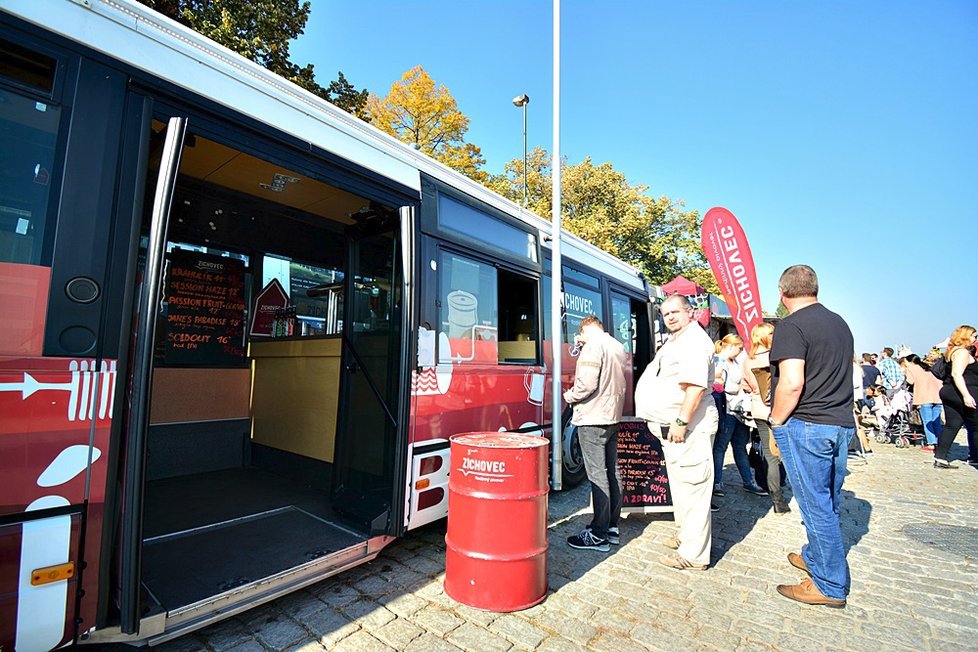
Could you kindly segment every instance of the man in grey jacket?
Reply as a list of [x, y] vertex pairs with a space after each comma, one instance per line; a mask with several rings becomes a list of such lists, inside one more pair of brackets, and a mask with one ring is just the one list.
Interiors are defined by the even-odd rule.
[[621, 483], [617, 463], [618, 424], [622, 416], [625, 393], [624, 369], [626, 357], [623, 345], [605, 331], [600, 320], [593, 315], [583, 318], [576, 340], [583, 346], [577, 362], [574, 385], [563, 394], [564, 400], [573, 407], [572, 423], [576, 426], [586, 470], [591, 486], [593, 513], [591, 524], [580, 533], [568, 538], [568, 543], [572, 548], [596, 550], [606, 552], [610, 550], [609, 543], [619, 544], [618, 524], [622, 505]]

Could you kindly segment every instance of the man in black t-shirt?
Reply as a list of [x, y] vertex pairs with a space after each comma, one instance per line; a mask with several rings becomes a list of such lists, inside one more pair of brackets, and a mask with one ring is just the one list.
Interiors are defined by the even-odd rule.
[[840, 608], [845, 606], [850, 587], [850, 578], [843, 545], [839, 518], [842, 486], [846, 471], [848, 445], [854, 433], [852, 361], [853, 357], [853, 338], [846, 321], [817, 302], [818, 282], [814, 270], [803, 264], [786, 269], [779, 282], [781, 300], [790, 313], [776, 328], [770, 355], [775, 386], [770, 423], [809, 537], [800, 554], [789, 553], [788, 562], [810, 576], [797, 585], [778, 585], [780, 595], [803, 603]]

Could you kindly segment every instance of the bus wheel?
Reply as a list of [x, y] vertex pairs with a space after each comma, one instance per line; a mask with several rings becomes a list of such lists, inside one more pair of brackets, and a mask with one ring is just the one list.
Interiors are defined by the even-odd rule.
[[578, 438], [577, 427], [568, 422], [565, 426], [563, 435], [562, 466], [562, 487], [566, 489], [578, 485], [586, 478], [586, 474], [583, 457]]

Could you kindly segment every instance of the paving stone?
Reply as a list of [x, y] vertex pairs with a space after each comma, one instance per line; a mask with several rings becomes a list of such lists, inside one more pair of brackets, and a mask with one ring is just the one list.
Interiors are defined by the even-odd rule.
[[890, 643], [914, 649], [925, 649], [926, 645], [924, 635], [909, 628], [896, 629], [891, 626], [883, 626], [872, 623], [863, 623], [860, 627], [861, 634], [869, 638], [885, 643]]
[[466, 623], [451, 632], [447, 640], [463, 650], [478, 652], [506, 652], [514, 647], [513, 643], [499, 635], [476, 625], [470, 623]]
[[402, 650], [412, 641], [425, 633], [423, 629], [403, 618], [397, 618], [370, 632], [374, 637], [397, 650]]
[[741, 642], [741, 636], [730, 631], [729, 629], [716, 627], [709, 625], [702, 625], [695, 635], [696, 641], [710, 645], [720, 650], [734, 650]]
[[548, 637], [547, 633], [521, 617], [508, 614], [497, 619], [490, 625], [489, 630], [499, 634], [519, 647], [527, 649], [533, 649]]
[[602, 632], [589, 644], [589, 649], [599, 652], [647, 652], [646, 647], [638, 642], [634, 639], [626, 638], [614, 633], [606, 632]]
[[409, 594], [395, 595], [381, 596], [378, 600], [378, 604], [382, 604], [387, 609], [398, 616], [405, 617], [409, 617], [422, 608], [429, 604], [427, 601], [415, 595]]
[[[153, 650], [160, 652], [197, 652], [207, 649], [207, 645], [195, 633], [166, 642]], [[246, 634], [247, 638], [234, 641], [231, 647], [245, 643], [250, 640], [254, 640], [250, 634]], [[79, 647], [87, 647], [91, 649], [96, 649], [96, 646], [91, 646], [88, 645]]]
[[380, 627], [394, 619], [396, 615], [378, 603], [371, 600], [361, 600], [340, 608], [339, 611], [352, 621], [356, 621], [363, 627], [367, 629], [375, 629]]
[[423, 628], [443, 637], [453, 630], [460, 626], [464, 621], [449, 611], [437, 606], [427, 606], [414, 614], [412, 621]]
[[[491, 623], [503, 615], [489, 611], [478, 609], [464, 605], [459, 604], [452, 610], [455, 614], [462, 618], [467, 622], [471, 622], [484, 628], [488, 628]], [[527, 611], [522, 611], [520, 615], [525, 615]]]
[[[234, 619], [228, 619], [206, 630], [207, 636], [207, 644], [216, 652], [223, 652], [239, 644], [252, 637], [251, 633], [246, 629], [242, 623]], [[179, 652], [175, 647], [172, 652]], [[190, 640], [194, 640], [193, 637], [186, 637]], [[202, 645], [199, 641], [195, 645]], [[176, 643], [183, 639], [177, 639]]]
[[[252, 639], [241, 643], [240, 643], [228, 649], [228, 652], [265, 652], [266, 648], [261, 645], [258, 641]], [[196, 648], [200, 650], [204, 648]]]
[[318, 640], [312, 639], [308, 639], [297, 643], [290, 647], [285, 649], [285, 652], [321, 652], [327, 649]]
[[932, 652], [974, 652], [975, 648], [975, 641], [973, 639], [957, 640], [932, 639], [930, 642], [930, 648]]
[[771, 644], [751, 639], [743, 640], [736, 648], [736, 652], [771, 652], [775, 649]]
[[279, 650], [289, 646], [308, 636], [308, 632], [297, 622], [283, 616], [276, 619], [266, 621], [255, 633], [256, 638], [265, 645], [273, 649]]
[[360, 629], [360, 625], [351, 621], [332, 608], [316, 613], [305, 620], [303, 624], [311, 631], [319, 637], [319, 641], [328, 648]]
[[537, 625], [549, 632], [552, 636], [551, 640], [555, 637], [567, 639], [576, 644], [585, 645], [595, 636], [598, 630], [594, 625], [559, 612], [549, 610], [535, 620]]
[[360, 599], [361, 595], [357, 590], [343, 582], [332, 578], [321, 583], [314, 585], [309, 589], [311, 594], [329, 606], [334, 607], [341, 606]]
[[403, 652], [460, 652], [461, 648], [430, 633], [426, 633], [410, 642]]
[[393, 648], [387, 645], [375, 638], [365, 631], [360, 630], [343, 639], [332, 648], [334, 652], [395, 652]]
[[378, 575], [373, 575], [364, 578], [353, 584], [353, 588], [362, 593], [370, 597], [375, 597], [386, 594], [396, 589], [396, 587], [383, 577]]
[[548, 639], [537, 648], [537, 652], [587, 652], [589, 648], [558, 637], [553, 637]]
[[750, 641], [763, 643], [770, 645], [771, 641], [777, 640], [781, 631], [781, 626], [775, 628], [757, 624], [743, 619], [749, 615], [744, 613], [741, 619], [734, 622], [731, 628], [733, 632], [739, 633], [741, 637], [745, 641]]
[[642, 624], [635, 627], [630, 634], [630, 639], [646, 647], [657, 650], [685, 650], [695, 643], [689, 638], [665, 631], [654, 624]]

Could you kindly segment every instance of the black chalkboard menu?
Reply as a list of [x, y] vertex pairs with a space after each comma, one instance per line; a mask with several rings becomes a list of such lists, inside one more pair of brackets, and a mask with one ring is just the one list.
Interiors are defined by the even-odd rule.
[[162, 361], [166, 365], [221, 366], [237, 366], [244, 361], [245, 302], [244, 297], [245, 273], [243, 261], [186, 250], [174, 250], [168, 255], [164, 289], [165, 309], [160, 340], [163, 346]]
[[673, 511], [667, 472], [660, 439], [650, 433], [647, 423], [643, 420], [626, 418], [620, 423], [618, 441], [618, 464], [621, 475], [623, 499], [623, 511], [648, 512]]

